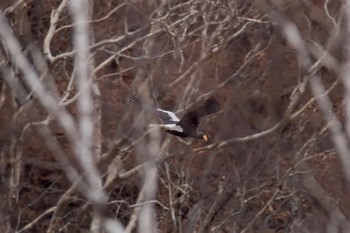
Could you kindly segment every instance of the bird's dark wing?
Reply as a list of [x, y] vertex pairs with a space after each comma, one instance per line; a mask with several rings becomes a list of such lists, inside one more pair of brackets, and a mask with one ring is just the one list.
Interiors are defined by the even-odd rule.
[[139, 98], [138, 98], [134, 96], [130, 96], [129, 98], [131, 102], [136, 103], [142, 105], [142, 104]]
[[140, 106], [141, 108], [142, 106], [142, 109], [149, 111], [155, 111], [155, 108], [151, 105], [144, 103], [137, 97], [133, 96], [130, 96], [129, 98], [130, 102], [132, 102]]
[[189, 112], [184, 115], [181, 119], [179, 123], [181, 125], [192, 125], [192, 127], [198, 127], [200, 119], [200, 118], [210, 114], [218, 112], [220, 109], [220, 105], [218, 101], [213, 97], [210, 97], [204, 104], [196, 109]]
[[158, 109], [157, 107], [156, 112], [158, 116], [163, 122], [163, 123], [168, 124], [173, 124], [179, 122], [180, 120], [173, 112], [164, 110], [159, 108]]
[[145, 110], [152, 111], [152, 112], [155, 111], [156, 112], [158, 116], [164, 124], [175, 124], [181, 120], [173, 113], [174, 112], [164, 110], [159, 108], [154, 108], [153, 106], [142, 103], [140, 99], [134, 96], [130, 96], [129, 98], [131, 102], [135, 103], [139, 105]]

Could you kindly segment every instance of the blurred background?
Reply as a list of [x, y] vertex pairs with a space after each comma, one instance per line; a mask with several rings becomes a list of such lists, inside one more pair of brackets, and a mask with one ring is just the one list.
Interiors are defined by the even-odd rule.
[[[0, 232], [262, 232], [350, 232], [350, 202], [348, 197], [350, 189], [349, 125], [350, 51], [349, 43], [350, 9], [347, 1], [239, 0], [144, 1], [140, 0], [118, 1], [19, 0], [1, 0], [0, 5], [0, 203]], [[221, 103], [221, 111], [202, 120], [199, 129], [210, 137], [209, 143], [194, 139], [181, 139], [163, 132], [149, 131], [148, 124], [159, 122], [156, 115], [129, 101], [132, 94], [150, 106], [173, 111], [179, 116], [200, 105], [212, 95]]]

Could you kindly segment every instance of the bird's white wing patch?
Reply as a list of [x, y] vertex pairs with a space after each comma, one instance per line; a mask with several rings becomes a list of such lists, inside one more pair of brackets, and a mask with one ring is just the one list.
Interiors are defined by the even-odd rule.
[[179, 125], [173, 124], [150, 124], [149, 127], [154, 128], [164, 129], [177, 131], [178, 132], [183, 132], [183, 130]]
[[178, 125], [174, 124], [170, 124], [168, 125], [167, 125], [169, 130], [173, 130], [179, 132], [183, 132], [183, 129]]
[[165, 114], [166, 114], [168, 119], [164, 119], [165, 122], [170, 121], [168, 120], [175, 122], [179, 122], [180, 120], [173, 112], [160, 109], [161, 108], [157, 108], [156, 111], [161, 114], [163, 114], [159, 117], [161, 117]]

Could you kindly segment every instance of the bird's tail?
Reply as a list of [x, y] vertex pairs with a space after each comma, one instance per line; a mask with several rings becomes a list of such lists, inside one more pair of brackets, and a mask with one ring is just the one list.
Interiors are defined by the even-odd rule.
[[160, 124], [149, 124], [148, 127], [152, 130], [158, 130], [167, 131], [167, 129], [168, 128], [164, 127], [164, 125]]
[[162, 127], [162, 125], [160, 124], [150, 124], [147, 126], [153, 129], [161, 129]]

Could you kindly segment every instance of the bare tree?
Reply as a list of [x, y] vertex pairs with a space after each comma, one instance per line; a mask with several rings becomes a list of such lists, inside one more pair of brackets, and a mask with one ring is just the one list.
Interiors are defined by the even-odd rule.
[[[349, 232], [347, 191], [349, 187], [349, 116], [348, 45], [349, 7], [347, 2], [337, 1], [184, 1], [85, 1], [81, 0], [39, 1], [18, 0], [0, 2], [0, 131], [1, 197], [0, 232], [270, 232]], [[156, 114], [127, 101], [130, 95], [136, 95], [151, 109], [158, 106], [175, 111], [180, 116], [213, 95], [221, 102], [221, 112], [203, 120], [200, 126], [210, 137], [208, 145], [194, 139], [183, 139], [147, 128], [147, 124], [157, 122]]]

